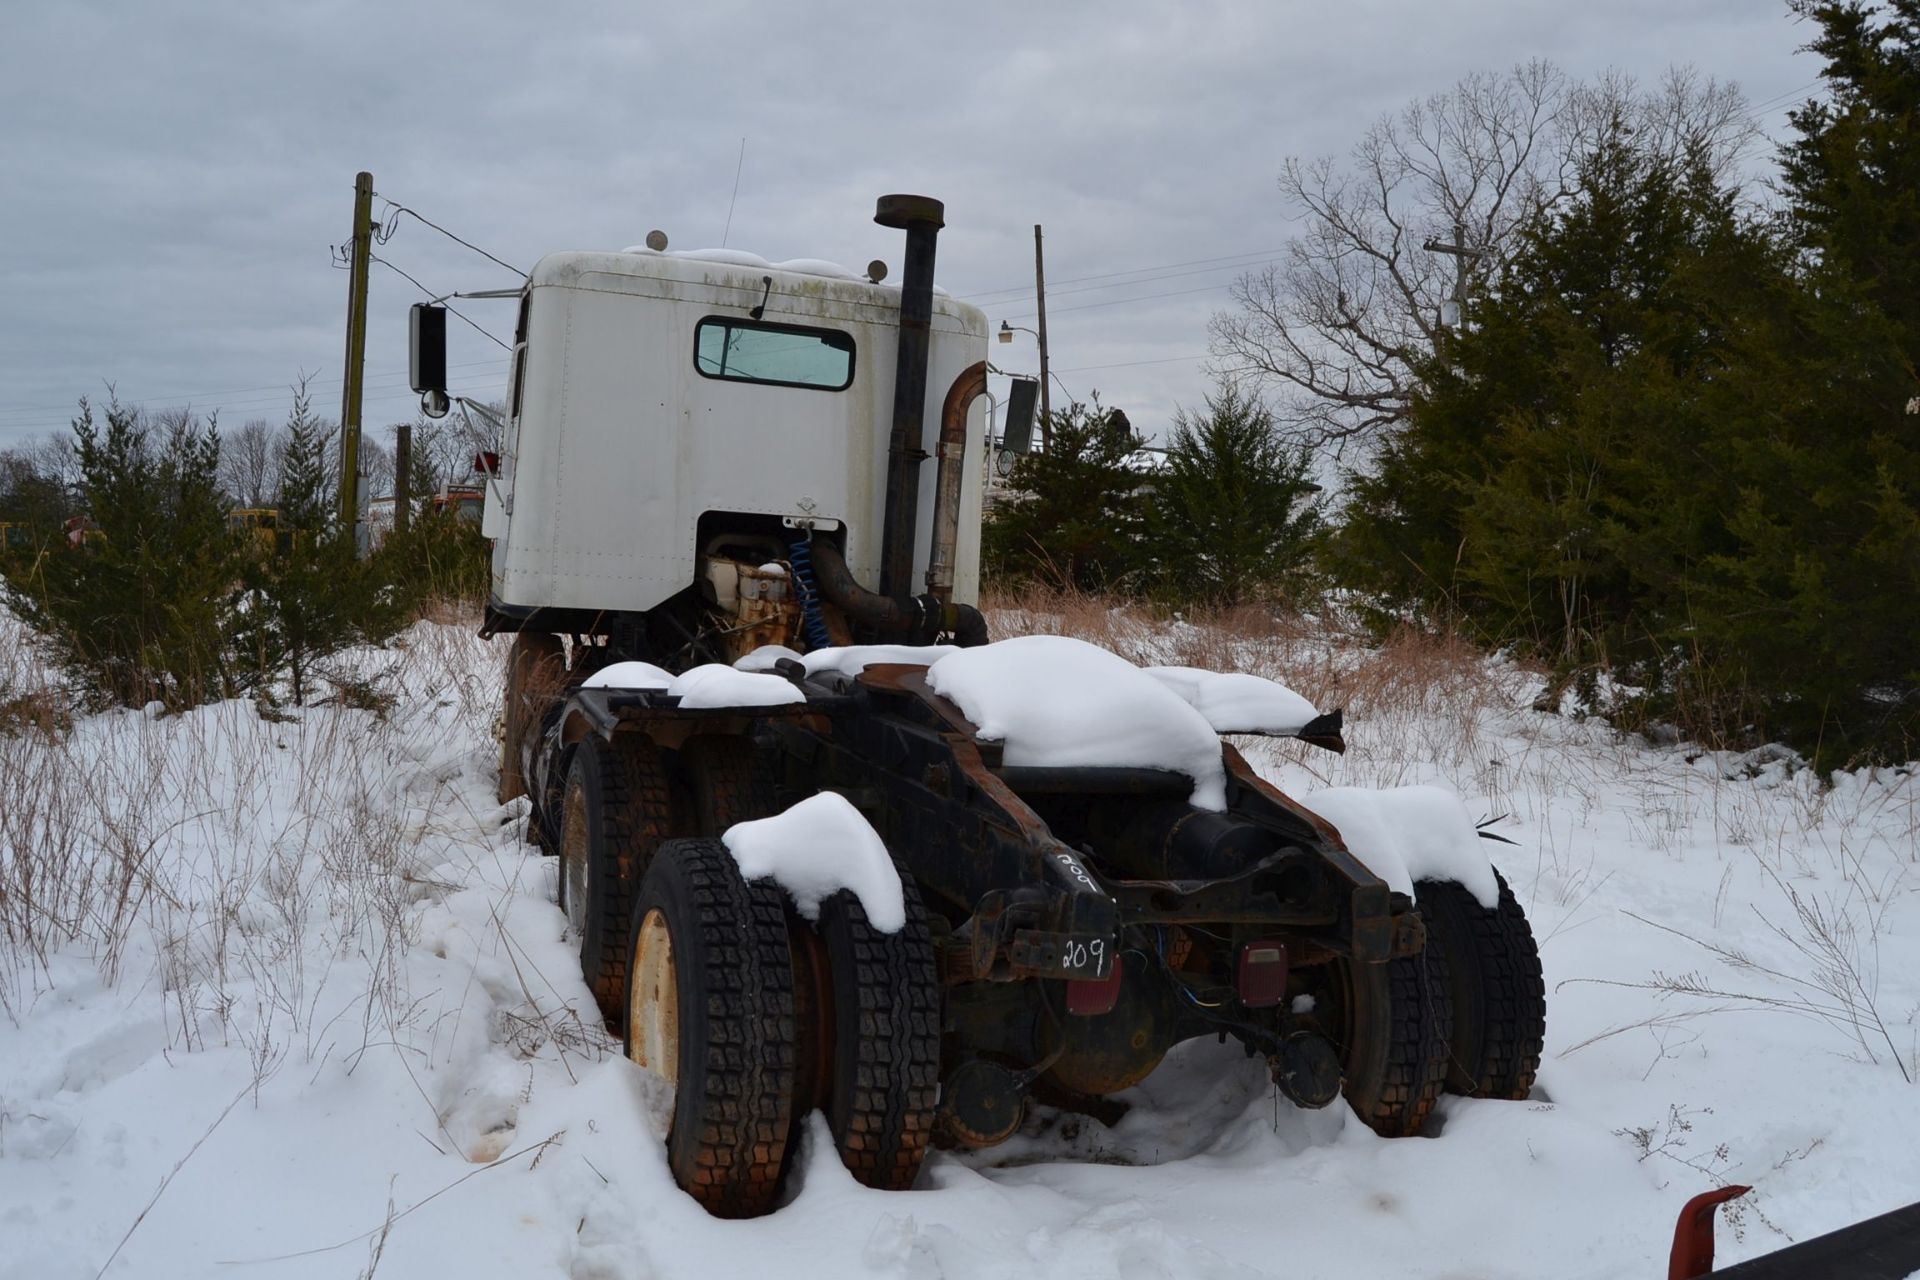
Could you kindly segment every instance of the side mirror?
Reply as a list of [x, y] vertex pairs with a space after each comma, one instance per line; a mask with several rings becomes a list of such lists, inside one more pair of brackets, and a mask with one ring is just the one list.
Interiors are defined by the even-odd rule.
[[1006, 453], [1023, 454], [1030, 450], [1039, 382], [1030, 378], [1016, 378], [1011, 383], [1002, 438], [1002, 450]]
[[431, 304], [413, 304], [410, 310], [410, 375], [412, 390], [421, 393], [446, 392], [446, 308]]
[[446, 308], [431, 304], [414, 304], [410, 311], [410, 379], [412, 390], [422, 394], [422, 409], [431, 417], [441, 417], [447, 412], [448, 400], [446, 385]]

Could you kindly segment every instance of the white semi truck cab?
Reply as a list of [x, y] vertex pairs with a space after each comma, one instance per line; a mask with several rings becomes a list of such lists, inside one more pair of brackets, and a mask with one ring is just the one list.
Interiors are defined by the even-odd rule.
[[[766, 642], [802, 649], [859, 639], [984, 639], [974, 604], [978, 593], [986, 328], [984, 314], [932, 287], [934, 243], [944, 210], [927, 197], [892, 196], [881, 199], [875, 221], [907, 231], [906, 267], [897, 287], [814, 259], [772, 264], [739, 252], [557, 252], [538, 261], [519, 299], [503, 444], [488, 484], [483, 530], [494, 542], [485, 631], [599, 638], [616, 655], [676, 668], [733, 659]], [[442, 398], [432, 324], [415, 324], [415, 389]]]

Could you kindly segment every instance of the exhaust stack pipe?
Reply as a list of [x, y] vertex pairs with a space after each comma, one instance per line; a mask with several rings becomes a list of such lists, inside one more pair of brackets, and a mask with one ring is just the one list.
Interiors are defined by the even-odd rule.
[[918, 597], [911, 596], [911, 579], [918, 520], [919, 464], [926, 460], [924, 421], [936, 238], [943, 224], [943, 203], [928, 197], [896, 194], [879, 198], [874, 221], [906, 232], [895, 390], [882, 535], [882, 565], [878, 591], [868, 591], [853, 577], [840, 547], [825, 539], [812, 539], [812, 560], [820, 593], [878, 639], [927, 645], [944, 633], [963, 648], [989, 642], [985, 618], [972, 606], [951, 604], [951, 585], [966, 407], [984, 386], [984, 364], [969, 370], [948, 394], [943, 427], [942, 497], [937, 506], [928, 582], [947, 584]]
[[980, 360], [962, 372], [948, 390], [943, 407], [938, 444], [938, 461], [933, 522], [933, 538], [926, 578], [928, 592], [945, 604], [952, 600], [960, 510], [960, 498], [968, 411], [974, 399], [986, 393], [987, 363]]
[[944, 225], [944, 206], [939, 199], [898, 193], [879, 198], [874, 222], [906, 232], [893, 412], [883, 523], [883, 543], [879, 595], [902, 601], [910, 595], [917, 526], [920, 481], [919, 464], [929, 457], [924, 447], [924, 413], [937, 234]]

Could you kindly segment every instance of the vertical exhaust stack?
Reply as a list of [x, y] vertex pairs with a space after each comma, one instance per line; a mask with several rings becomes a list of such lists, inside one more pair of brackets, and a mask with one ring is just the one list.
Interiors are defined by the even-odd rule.
[[976, 608], [950, 603], [953, 549], [957, 534], [959, 476], [964, 447], [965, 410], [977, 388], [984, 389], [985, 364], [971, 368], [948, 394], [943, 435], [958, 443], [943, 448], [942, 490], [951, 490], [950, 499], [938, 499], [928, 581], [946, 585], [916, 598], [910, 592], [918, 520], [919, 464], [926, 461], [924, 411], [929, 353], [936, 238], [943, 224], [944, 207], [940, 201], [915, 195], [888, 195], [878, 201], [875, 222], [907, 231], [894, 402], [882, 535], [882, 565], [878, 592], [863, 588], [849, 571], [842, 548], [830, 540], [813, 541], [811, 554], [819, 591], [876, 639], [927, 645], [944, 633], [962, 647], [988, 643], [988, 625]]
[[917, 525], [920, 481], [919, 464], [929, 457], [924, 447], [924, 413], [937, 233], [944, 226], [942, 201], [923, 196], [896, 194], [879, 198], [874, 222], [906, 232], [893, 411], [883, 523], [883, 545], [878, 594], [893, 600], [905, 600], [910, 594]]

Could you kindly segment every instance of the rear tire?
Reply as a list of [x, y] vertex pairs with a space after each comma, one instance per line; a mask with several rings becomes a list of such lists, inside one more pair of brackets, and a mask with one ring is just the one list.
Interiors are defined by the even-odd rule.
[[1329, 1031], [1342, 1060], [1344, 1093], [1357, 1115], [1383, 1137], [1410, 1137], [1421, 1130], [1437, 1102], [1445, 1082], [1452, 1027], [1451, 997], [1444, 954], [1430, 942], [1421, 953], [1374, 964], [1334, 963], [1334, 986], [1340, 1011]]
[[1429, 935], [1429, 948], [1437, 946], [1446, 956], [1454, 1018], [1446, 1083], [1446, 1091], [1471, 1097], [1522, 1100], [1528, 1096], [1537, 1073], [1544, 1044], [1545, 1000], [1543, 976], [1537, 946], [1525, 917], [1506, 881], [1496, 873], [1499, 895], [1495, 909], [1484, 908], [1460, 883], [1422, 880], [1415, 888]]
[[901, 931], [885, 934], [872, 926], [858, 897], [843, 890], [822, 902], [817, 929], [826, 954], [832, 992], [833, 1041], [825, 1104], [826, 1117], [844, 1166], [865, 1186], [886, 1190], [910, 1190], [929, 1147], [937, 1111], [940, 1058], [940, 987], [925, 907], [911, 879], [902, 876], [907, 919]]
[[625, 735], [610, 741], [587, 737], [574, 749], [560, 815], [559, 902], [580, 945], [582, 972], [606, 1020], [616, 1024], [624, 1014], [633, 894], [662, 840], [674, 831], [670, 789], [657, 746], [643, 736]]
[[666, 1149], [676, 1183], [716, 1217], [759, 1217], [776, 1207], [794, 1119], [795, 1022], [793, 965], [788, 943], [785, 895], [770, 881], [746, 883], [726, 846], [712, 839], [673, 839], [662, 844], [636, 895], [625, 1042], [628, 1058], [659, 1073], [676, 1087]]
[[507, 658], [507, 679], [503, 713], [502, 753], [497, 798], [502, 805], [528, 793], [521, 759], [528, 735], [539, 732], [546, 710], [554, 703], [566, 681], [565, 656], [558, 636], [537, 632], [516, 632]]

